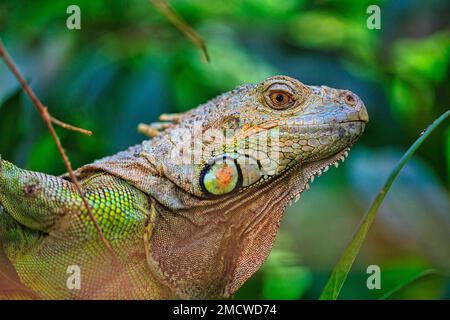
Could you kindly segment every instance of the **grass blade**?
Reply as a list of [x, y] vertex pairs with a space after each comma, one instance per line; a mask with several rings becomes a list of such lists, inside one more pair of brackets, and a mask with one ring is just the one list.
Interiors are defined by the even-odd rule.
[[401, 283], [390, 290], [384, 294], [378, 299], [381, 300], [385, 300], [387, 299], [394, 294], [410, 284], [419, 279], [425, 277], [429, 275], [437, 274], [436, 270], [432, 269], [428, 269], [420, 272], [409, 279]]
[[431, 133], [437, 127], [450, 115], [450, 110], [448, 110], [438, 118], [426, 129], [422, 133], [418, 139], [413, 143], [394, 168], [369, 209], [365, 215], [347, 247], [344, 251], [340, 259], [334, 268], [331, 274], [320, 297], [321, 300], [336, 300], [338, 297], [344, 283], [360, 249], [364, 240], [380, 206], [394, 181], [402, 169], [412, 156], [414, 153]]

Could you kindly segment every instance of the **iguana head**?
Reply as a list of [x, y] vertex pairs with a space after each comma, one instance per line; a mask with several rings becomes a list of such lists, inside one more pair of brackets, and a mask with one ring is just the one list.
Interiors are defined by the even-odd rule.
[[312, 179], [345, 158], [350, 147], [361, 136], [368, 118], [367, 110], [360, 98], [348, 90], [339, 90], [323, 86], [308, 86], [295, 79], [284, 76], [274, 76], [256, 85], [243, 85], [183, 115], [178, 122], [169, 128], [144, 147], [148, 159], [159, 168], [161, 179], [156, 190], [151, 192], [158, 206], [159, 217], [156, 221], [149, 247], [149, 263], [167, 284], [183, 297], [230, 296], [261, 266], [271, 249], [283, 211], [289, 202], [298, 197]]
[[[222, 95], [208, 103], [184, 115], [179, 124], [166, 132], [176, 147], [171, 150], [169, 160], [165, 166], [173, 168], [165, 172], [183, 190], [201, 198], [210, 199], [223, 199], [244, 191], [254, 189], [288, 175], [296, 175], [295, 168], [324, 160], [321, 170], [345, 156], [347, 151], [363, 132], [365, 124], [368, 120], [368, 114], [361, 99], [348, 90], [338, 90], [327, 87], [307, 86], [295, 79], [284, 76], [274, 76], [257, 85], [245, 85]], [[295, 196], [301, 191], [296, 188], [289, 191], [290, 198]], [[318, 170], [309, 174], [319, 174]]]
[[367, 110], [360, 98], [348, 90], [340, 90], [322, 86], [309, 86], [287, 76], [274, 76], [256, 85], [243, 85], [212, 100], [184, 114], [154, 138], [112, 160], [107, 158], [93, 166], [123, 177], [152, 197], [157, 213], [150, 221], [150, 236], [146, 238], [147, 257], [149, 266], [162, 282], [180, 297], [193, 297], [230, 296], [260, 267], [270, 252], [284, 210], [290, 201], [297, 199], [303, 190], [309, 187], [308, 182], [345, 158], [350, 147], [361, 136], [368, 118]]

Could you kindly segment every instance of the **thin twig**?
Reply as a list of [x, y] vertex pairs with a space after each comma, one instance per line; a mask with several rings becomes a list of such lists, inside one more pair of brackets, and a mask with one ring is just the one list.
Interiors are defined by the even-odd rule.
[[[80, 195], [83, 203], [98, 233], [100, 238], [110, 253], [114, 260], [118, 260], [110, 244], [104, 235], [96, 219], [86, 198], [85, 197], [78, 180], [75, 175], [69, 159], [63, 148], [59, 138], [57, 135], [53, 125], [54, 119], [50, 114], [47, 109], [37, 97], [20, 72], [18, 68], [4, 46], [0, 37], [0, 55], [21, 85], [23, 89], [27, 94], [40, 114], [48, 129], [55, 143], [65, 165], [71, 179], [76, 189]], [[58, 125], [64, 124], [58, 120]], [[74, 127], [68, 124], [73, 130]]]
[[203, 55], [206, 61], [209, 62], [210, 60], [205, 43], [201, 37], [197, 33], [180, 15], [179, 16], [166, 0], [149, 0], [151, 4], [165, 16], [171, 23], [191, 41], [195, 46], [199, 48]]
[[65, 129], [77, 132], [90, 136], [92, 135], [92, 131], [77, 127], [63, 122], [57, 119], [52, 116], [50, 116], [50, 119], [54, 124], [59, 126]]

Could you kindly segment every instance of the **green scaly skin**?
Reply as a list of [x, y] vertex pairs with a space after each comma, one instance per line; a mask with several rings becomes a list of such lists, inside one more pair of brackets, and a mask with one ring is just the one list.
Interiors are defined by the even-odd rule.
[[[289, 202], [296, 200], [312, 179], [346, 156], [349, 149], [363, 132], [368, 116], [362, 101], [352, 92], [324, 87], [307, 86], [289, 76], [270, 77], [258, 85], [243, 85], [188, 112], [174, 117], [165, 126], [155, 125], [161, 131], [153, 138], [116, 155], [99, 160], [76, 171], [84, 193], [103, 233], [115, 251], [120, 264], [115, 264], [101, 240], [75, 187], [67, 176], [57, 177], [23, 170], [0, 158], [0, 244], [22, 283], [39, 297], [47, 299], [144, 299], [229, 297], [261, 266], [271, 249], [283, 213]], [[191, 133], [201, 152], [194, 161], [180, 162], [180, 146], [186, 144], [186, 132]], [[198, 127], [202, 133], [215, 129], [232, 131], [230, 139], [221, 141], [209, 138], [197, 139]], [[68, 289], [68, 266], [79, 266], [81, 273], [81, 289]], [[268, 133], [271, 137], [265, 147], [257, 142]], [[242, 159], [251, 159], [251, 165], [243, 164]], [[8, 290], [9, 297], [22, 297]], [[227, 161], [224, 171], [221, 162], [225, 157]]]

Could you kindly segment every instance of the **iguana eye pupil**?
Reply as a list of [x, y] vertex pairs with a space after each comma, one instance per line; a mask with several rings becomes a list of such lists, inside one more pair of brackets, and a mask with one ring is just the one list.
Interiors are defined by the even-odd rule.
[[289, 100], [293, 99], [291, 97], [291, 96], [286, 93], [280, 92], [274, 92], [270, 94], [270, 98], [274, 104], [281, 106], [289, 103]]
[[272, 108], [280, 110], [289, 108], [293, 105], [295, 101], [294, 102], [293, 94], [287, 91], [275, 90], [271, 91], [269, 91], [269, 92], [266, 96], [266, 100], [268, 105]]

